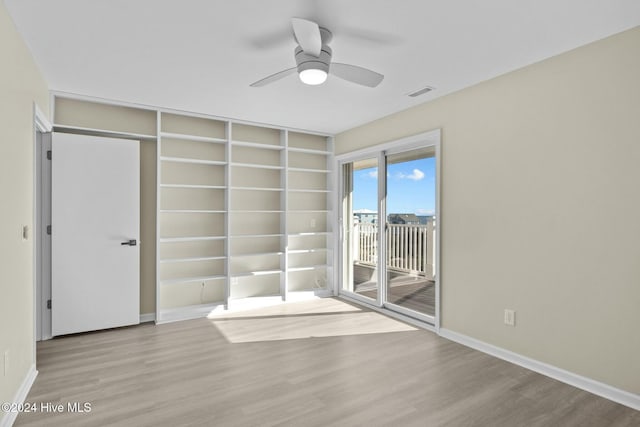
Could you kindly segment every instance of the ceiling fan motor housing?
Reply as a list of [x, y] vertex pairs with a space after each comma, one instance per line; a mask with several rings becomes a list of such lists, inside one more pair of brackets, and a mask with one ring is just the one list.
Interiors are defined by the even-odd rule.
[[298, 73], [308, 69], [318, 69], [328, 73], [332, 55], [332, 50], [326, 45], [322, 45], [321, 51], [318, 57], [311, 55], [305, 53], [299, 45], [295, 49], [295, 58], [296, 60]]

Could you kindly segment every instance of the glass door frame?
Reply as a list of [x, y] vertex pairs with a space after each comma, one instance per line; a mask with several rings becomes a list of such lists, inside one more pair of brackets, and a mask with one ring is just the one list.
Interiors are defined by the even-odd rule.
[[[399, 314], [408, 318], [415, 319], [432, 326], [438, 331], [440, 326], [440, 290], [441, 286], [440, 273], [440, 233], [441, 216], [440, 211], [441, 189], [441, 129], [431, 131], [366, 148], [352, 152], [335, 156], [339, 185], [336, 194], [336, 227], [339, 232], [338, 246], [336, 250], [338, 257], [336, 268], [335, 287], [335, 294], [371, 306]], [[386, 226], [386, 159], [388, 155], [410, 151], [421, 148], [433, 148], [435, 152], [435, 187], [436, 191], [435, 204], [434, 250], [435, 254], [435, 315], [432, 316], [414, 311], [385, 301], [387, 293], [386, 238], [386, 231], [381, 227]], [[344, 192], [345, 186], [344, 165], [360, 160], [375, 158], [378, 158], [378, 235], [377, 268], [378, 290], [377, 299], [373, 300], [344, 289], [341, 285], [345, 277], [344, 262], [347, 256], [345, 252], [345, 220], [353, 220], [344, 218]]]
[[[335, 281], [337, 295], [344, 295], [349, 298], [368, 305], [372, 305], [379, 308], [383, 308], [383, 300], [382, 287], [384, 283], [382, 274], [386, 274], [386, 269], [380, 265], [380, 253], [382, 242], [380, 224], [379, 218], [383, 218], [383, 212], [380, 211], [380, 183], [381, 157], [384, 157], [382, 153], [374, 151], [360, 155], [350, 156], [338, 160], [337, 170], [339, 171], [338, 201], [336, 205], [338, 212], [339, 248], [338, 247], [339, 261], [337, 267], [337, 277]], [[378, 285], [377, 296], [375, 299], [363, 296], [351, 291], [344, 289], [341, 285], [345, 278], [353, 281], [353, 274], [346, 276], [345, 265], [345, 260], [350, 259], [350, 255], [345, 253], [346, 244], [351, 243], [346, 239], [345, 228], [345, 221], [353, 221], [352, 216], [345, 219], [345, 212], [344, 191], [347, 180], [344, 175], [345, 165], [359, 161], [375, 159], [377, 160], [378, 178], [377, 184], [378, 230], [376, 239], [377, 249], [376, 281]]]

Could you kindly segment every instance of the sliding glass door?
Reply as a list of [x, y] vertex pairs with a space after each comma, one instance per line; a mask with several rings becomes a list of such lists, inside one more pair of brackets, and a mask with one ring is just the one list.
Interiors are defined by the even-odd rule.
[[430, 316], [435, 316], [435, 229], [436, 173], [435, 150], [433, 146], [427, 148], [386, 155], [386, 230], [385, 234], [386, 272], [385, 301], [389, 307], [397, 311], [407, 310]]
[[437, 207], [438, 194], [437, 179], [437, 144], [425, 144], [421, 146], [414, 143], [408, 147], [391, 147], [341, 161], [342, 208], [341, 212], [342, 242], [342, 272], [340, 292], [354, 299], [398, 312], [436, 324], [438, 291], [437, 278], [437, 230], [438, 226]]
[[342, 166], [343, 186], [343, 206], [342, 223], [344, 239], [343, 246], [344, 259], [342, 289], [368, 300], [379, 301], [379, 295], [378, 246], [379, 242], [378, 221], [378, 158], [374, 157], [346, 163]]

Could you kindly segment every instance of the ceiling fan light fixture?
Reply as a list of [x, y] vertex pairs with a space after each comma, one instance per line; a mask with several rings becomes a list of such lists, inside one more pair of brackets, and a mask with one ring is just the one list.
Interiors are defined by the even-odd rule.
[[[298, 44], [293, 51], [296, 63], [296, 67], [283, 70], [250, 84], [251, 87], [261, 87], [279, 80], [297, 71], [300, 81], [308, 85], [321, 85], [326, 81], [332, 64], [332, 50], [328, 45], [332, 38], [332, 34], [328, 29], [321, 27], [315, 22], [299, 18], [293, 18], [292, 23], [294, 39]], [[383, 75], [362, 67], [341, 63], [333, 63], [331, 73], [341, 79], [367, 87], [377, 87], [383, 79]]]
[[327, 72], [323, 70], [319, 69], [312, 68], [308, 68], [299, 72], [299, 77], [302, 82], [308, 85], [319, 85], [325, 82], [327, 78]]

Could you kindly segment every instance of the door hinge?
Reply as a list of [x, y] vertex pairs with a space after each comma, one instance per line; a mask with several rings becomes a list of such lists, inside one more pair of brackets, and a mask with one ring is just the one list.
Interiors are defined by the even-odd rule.
[[47, 309], [51, 309], [52, 303], [50, 298], [48, 301], [47, 299]]
[[48, 160], [51, 160], [52, 158], [52, 151], [50, 150], [48, 150], [46, 155]]
[[47, 235], [51, 235], [52, 233], [52, 225], [47, 225], [46, 230]]

